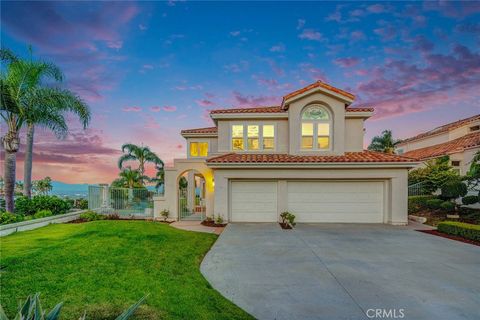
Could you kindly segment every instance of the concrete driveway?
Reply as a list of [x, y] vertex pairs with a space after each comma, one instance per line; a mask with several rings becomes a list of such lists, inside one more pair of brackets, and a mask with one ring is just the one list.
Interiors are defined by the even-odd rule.
[[294, 231], [282, 231], [277, 224], [230, 224], [222, 234], [202, 263], [201, 270], [212, 286], [243, 309], [260, 319], [393, 319], [395, 314], [397, 319], [480, 319], [480, 247], [418, 232], [409, 228], [382, 225], [316, 224], [299, 224]]

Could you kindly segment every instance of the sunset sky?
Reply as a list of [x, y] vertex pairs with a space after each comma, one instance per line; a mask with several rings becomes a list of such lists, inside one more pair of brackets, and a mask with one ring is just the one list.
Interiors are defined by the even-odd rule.
[[[26, 57], [28, 43], [33, 46], [35, 56], [55, 62], [66, 74], [65, 85], [87, 101], [93, 113], [93, 121], [87, 130], [83, 131], [75, 118], [71, 118], [71, 133], [66, 140], [57, 140], [51, 133], [39, 130], [36, 135], [33, 174], [35, 179], [49, 176], [56, 180], [72, 183], [88, 183], [111, 182], [119, 172], [116, 165], [121, 145], [126, 142], [149, 145], [168, 165], [174, 158], [185, 157], [185, 143], [179, 133], [181, 129], [210, 126], [209, 109], [280, 104], [282, 96], [316, 80], [321, 80], [357, 95], [356, 105], [374, 106], [377, 114], [366, 123], [366, 144], [384, 129], [392, 129], [396, 138], [405, 138], [438, 125], [480, 113], [480, 2], [368, 2], [364, 3], [316, 2], [123, 2], [13, 2], [1, 1], [1, 44]], [[23, 155], [20, 151], [17, 178], [23, 179]], [[6, 132], [2, 122], [2, 135]]]

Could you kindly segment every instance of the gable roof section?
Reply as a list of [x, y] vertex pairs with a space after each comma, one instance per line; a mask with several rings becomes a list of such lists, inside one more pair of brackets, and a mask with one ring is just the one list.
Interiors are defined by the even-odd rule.
[[287, 109], [288, 105], [284, 103], [290, 99], [294, 98], [294, 97], [309, 91], [316, 88], [321, 88], [326, 89], [346, 98], [348, 100], [354, 101], [355, 97], [353, 94], [341, 89], [335, 87], [323, 82], [319, 80], [305, 87], [298, 90], [292, 92], [284, 96], [283, 99], [282, 104], [282, 108]]
[[404, 156], [420, 160], [425, 160], [435, 158], [442, 156], [464, 151], [464, 150], [476, 147], [480, 147], [480, 131], [475, 133], [471, 133], [469, 134], [445, 143], [439, 144], [432, 146], [414, 150], [404, 153], [403, 156]]
[[450, 123], [437, 127], [431, 130], [417, 135], [413, 137], [402, 140], [400, 144], [398, 145], [402, 145], [405, 143], [410, 142], [438, 134], [450, 131], [472, 122], [479, 120], [480, 120], [480, 114], [467, 118], [463, 119]]
[[316, 155], [300, 155], [278, 154], [263, 154], [257, 153], [253, 154], [243, 153], [230, 153], [208, 159], [206, 163], [213, 164], [283, 164], [309, 163], [312, 164], [345, 163], [407, 163], [416, 162], [416, 160], [402, 156], [365, 150], [360, 152], [347, 152], [343, 155], [330, 155], [326, 156]]

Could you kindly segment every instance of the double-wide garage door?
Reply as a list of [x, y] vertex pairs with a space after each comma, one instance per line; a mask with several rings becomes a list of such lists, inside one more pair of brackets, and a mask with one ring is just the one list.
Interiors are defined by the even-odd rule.
[[278, 203], [286, 203], [287, 210], [295, 214], [297, 222], [327, 222], [350, 223], [383, 223], [383, 181], [286, 181], [287, 188], [278, 188], [277, 181], [232, 181], [231, 186], [230, 202], [231, 214], [230, 219], [234, 222], [273, 222], [278, 221]]

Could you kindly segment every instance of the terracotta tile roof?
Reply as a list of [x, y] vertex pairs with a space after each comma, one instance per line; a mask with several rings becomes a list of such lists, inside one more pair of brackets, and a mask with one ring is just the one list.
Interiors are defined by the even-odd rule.
[[426, 132], [420, 134], [410, 138], [402, 140], [401, 144], [423, 138], [433, 135], [449, 131], [460, 127], [474, 121], [480, 120], [480, 114], [474, 116], [456, 121], [448, 124], [443, 125]]
[[224, 109], [219, 109], [210, 111], [210, 114], [222, 114], [241, 113], [285, 113], [285, 109], [284, 111], [280, 106], [271, 106], [263, 107], [265, 106], [261, 106], [259, 107], [242, 108]]
[[322, 87], [323, 88], [333, 91], [350, 99], [355, 99], [355, 96], [351, 93], [332, 86], [321, 81], [317, 81], [317, 82], [311, 84], [305, 87], [295, 91], [288, 94], [283, 97], [283, 101], [285, 101], [295, 96], [303, 93], [314, 88]]
[[407, 157], [393, 154], [388, 154], [366, 150], [361, 152], [347, 152], [343, 155], [332, 155], [328, 156], [310, 155], [269, 154], [259, 154], [231, 153], [214, 157], [207, 160], [208, 163], [270, 163], [274, 164], [279, 163], [344, 163], [387, 162], [391, 163], [402, 162], [415, 162], [415, 160]]
[[416, 159], [420, 160], [424, 160], [438, 157], [458, 152], [462, 152], [463, 150], [478, 146], [480, 147], [480, 132], [475, 132], [477, 133], [472, 133], [445, 143], [439, 144], [432, 146], [410, 151], [403, 154], [405, 156]]
[[374, 108], [370, 107], [349, 107], [344, 110], [347, 112], [374, 112]]
[[217, 127], [208, 127], [206, 128], [187, 129], [181, 131], [181, 134], [216, 134], [217, 132]]

